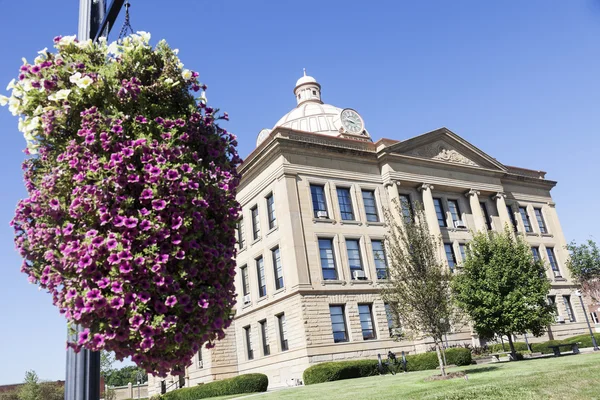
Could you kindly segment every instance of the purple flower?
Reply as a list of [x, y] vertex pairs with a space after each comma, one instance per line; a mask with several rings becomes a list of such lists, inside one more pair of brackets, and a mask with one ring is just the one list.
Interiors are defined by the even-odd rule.
[[108, 239], [106, 242], [107, 248], [110, 250], [112, 250], [116, 248], [117, 246], [117, 241], [114, 239]]
[[170, 180], [175, 180], [179, 178], [179, 176], [180, 176], [178, 171], [171, 169], [167, 171], [167, 179]]
[[135, 118], [135, 121], [141, 124], [145, 124], [149, 121], [143, 116], [139, 115]]
[[150, 229], [151, 227], [151, 223], [147, 220], [142, 220], [139, 226], [142, 231], [146, 231]]
[[117, 134], [121, 134], [123, 131], [123, 127], [120, 125], [114, 125], [111, 129], [111, 131]]
[[95, 141], [95, 134], [93, 133], [89, 133], [91, 134], [86, 135], [85, 139], [85, 143], [88, 145], [92, 145]]
[[127, 274], [131, 272], [132, 272], [133, 269], [130, 263], [126, 261], [122, 261], [119, 266], [119, 271], [123, 274]]
[[143, 303], [147, 303], [151, 298], [150, 294], [147, 292], [142, 292], [138, 295], [138, 299]]
[[52, 209], [57, 210], [59, 209], [60, 205], [60, 203], [58, 199], [55, 198], [51, 200], [49, 204]]
[[79, 333], [79, 338], [78, 343], [80, 344], [84, 344], [89, 341], [90, 337], [90, 330], [86, 328], [85, 330]]
[[158, 200], [154, 200], [152, 201], [152, 205], [154, 209], [159, 211], [164, 209], [166, 207], [166, 203], [164, 200], [160, 199]]
[[119, 309], [123, 307], [125, 302], [124, 302], [123, 298], [118, 297], [114, 297], [110, 302], [110, 306], [116, 309]]
[[86, 294], [86, 298], [90, 300], [97, 300], [101, 298], [101, 294], [99, 290], [97, 289], [92, 289]]
[[153, 195], [153, 190], [148, 188], [143, 190], [140, 195], [140, 199], [145, 200], [152, 199]]
[[130, 217], [125, 219], [124, 225], [128, 228], [132, 229], [136, 227], [138, 223], [138, 219], [134, 217]]
[[99, 334], [95, 334], [93, 338], [93, 343], [95, 348], [99, 349], [104, 345], [105, 341], [105, 339], [103, 335]]
[[173, 307], [177, 302], [177, 298], [174, 296], [172, 295], [168, 297], [167, 298], [165, 302], [166, 306], [171, 307]]
[[102, 237], [98, 236], [96, 237], [94, 237], [91, 242], [93, 246], [97, 248], [101, 246], [104, 242], [104, 240]]

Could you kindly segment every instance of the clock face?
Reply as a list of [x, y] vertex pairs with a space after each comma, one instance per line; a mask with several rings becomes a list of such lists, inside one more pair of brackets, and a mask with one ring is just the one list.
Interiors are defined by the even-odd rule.
[[344, 109], [341, 113], [340, 117], [342, 125], [346, 131], [353, 134], [357, 134], [361, 133], [364, 129], [364, 124], [362, 119], [358, 113], [354, 110], [350, 109]]

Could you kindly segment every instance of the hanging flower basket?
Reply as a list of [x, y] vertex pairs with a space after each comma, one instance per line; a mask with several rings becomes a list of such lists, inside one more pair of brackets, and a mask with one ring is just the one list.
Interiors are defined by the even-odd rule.
[[11, 96], [0, 98], [19, 119], [19, 128], [25, 135], [29, 157], [22, 166], [29, 197], [19, 202], [13, 224], [16, 245], [24, 260], [22, 268], [31, 282], [51, 292], [53, 301], [69, 322], [85, 328], [70, 348], [114, 351], [118, 359], [131, 356], [135, 364], [158, 376], [182, 373], [200, 346], [222, 338], [231, 321], [231, 311], [234, 304], [235, 226], [239, 210], [235, 197], [239, 178], [235, 167], [241, 162], [235, 149], [237, 137], [215, 125], [216, 111], [206, 105], [205, 88], [198, 80], [198, 73], [185, 69], [174, 51], [163, 40], [154, 48], [149, 45], [150, 34], [138, 32], [115, 44], [79, 42], [73, 37], [55, 37], [56, 54], [43, 50], [31, 65], [24, 60], [18, 80], [10, 82]]

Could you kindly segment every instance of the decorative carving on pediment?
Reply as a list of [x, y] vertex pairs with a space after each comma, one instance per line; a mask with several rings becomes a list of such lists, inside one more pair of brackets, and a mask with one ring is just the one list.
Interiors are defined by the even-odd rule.
[[410, 151], [407, 155], [434, 159], [449, 162], [473, 166], [479, 166], [474, 162], [466, 157], [453, 148], [444, 141], [438, 141]]

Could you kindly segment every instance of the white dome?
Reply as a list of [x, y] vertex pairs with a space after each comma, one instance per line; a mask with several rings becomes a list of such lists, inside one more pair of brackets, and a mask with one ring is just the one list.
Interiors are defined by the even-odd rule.
[[283, 127], [307, 132], [318, 133], [336, 137], [340, 134], [339, 129], [341, 128], [340, 115], [342, 109], [332, 105], [315, 102], [305, 102], [293, 109], [285, 115], [275, 124], [274, 128], [279, 127]]
[[298, 79], [296, 83], [296, 87], [297, 87], [303, 84], [310, 83], [317, 83], [316, 79], [311, 76], [309, 76], [305, 75]]

